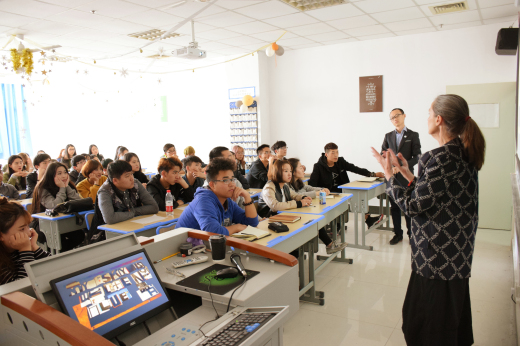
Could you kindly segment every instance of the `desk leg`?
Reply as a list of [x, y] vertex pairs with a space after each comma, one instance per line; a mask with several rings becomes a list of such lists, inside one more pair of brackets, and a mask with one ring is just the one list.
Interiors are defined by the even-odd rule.
[[309, 284], [306, 286], [310, 286], [307, 292], [301, 296], [300, 295], [300, 300], [303, 301], [318, 304], [323, 306], [325, 302], [324, 299], [324, 292], [315, 290], [315, 280], [314, 257], [314, 240], [310, 240], [306, 245], [309, 256]]
[[[374, 247], [370, 246], [366, 246], [365, 243], [366, 234], [365, 227], [365, 221], [364, 216], [365, 212], [365, 203], [368, 199], [368, 194], [369, 193], [365, 192], [362, 198], [361, 193], [356, 193], [356, 199], [353, 206], [354, 220], [355, 244], [348, 244], [348, 247], [358, 248], [372, 251]], [[361, 231], [362, 243], [360, 246], [358, 239], [358, 213], [361, 217]]]
[[[341, 214], [338, 218], [333, 221], [333, 240], [336, 240], [337, 236], [336, 235], [337, 223], [338, 219], [341, 226], [340, 239], [341, 237], [341, 243], [345, 243], [345, 213]], [[353, 259], [346, 258], [345, 249], [344, 249], [339, 253], [341, 253], [341, 257], [338, 256], [340, 255], [334, 255], [335, 258], [332, 259], [332, 261], [339, 262], [343, 262], [351, 264], [353, 263]], [[318, 255], [316, 260], [327, 260], [327, 259], [332, 256], [324, 256]]]
[[299, 273], [300, 287], [302, 290], [305, 286], [305, 278], [304, 267], [305, 263], [304, 254], [304, 250], [303, 246], [300, 246], [298, 249], [299, 255], [298, 259], [299, 263]]
[[50, 253], [55, 255], [54, 235], [52, 229], [52, 223], [51, 221], [39, 219], [39, 221], [40, 231], [45, 234], [46, 239], [46, 243]]
[[62, 248], [61, 241], [61, 234], [59, 228], [59, 226], [57, 221], [54, 221], [50, 223], [54, 226], [52, 226], [52, 231], [54, 235], [54, 247], [56, 254], [59, 254]]

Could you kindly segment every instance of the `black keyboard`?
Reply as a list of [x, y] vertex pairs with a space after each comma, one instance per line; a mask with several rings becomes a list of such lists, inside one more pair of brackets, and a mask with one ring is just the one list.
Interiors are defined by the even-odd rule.
[[204, 346], [230, 346], [239, 345], [275, 316], [278, 315], [275, 313], [243, 313], [226, 325], [199, 345]]

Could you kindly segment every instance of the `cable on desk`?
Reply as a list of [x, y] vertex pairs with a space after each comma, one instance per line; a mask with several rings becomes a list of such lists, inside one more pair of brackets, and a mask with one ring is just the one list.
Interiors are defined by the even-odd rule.
[[208, 279], [209, 283], [208, 284], [208, 292], [209, 292], [212, 304], [217, 316], [215, 319], [206, 322], [198, 328], [204, 336], [206, 339], [207, 337], [203, 331], [202, 330], [202, 329], [205, 325], [218, 319], [220, 316], [214, 305], [214, 301], [213, 300], [210, 288], [211, 286], [211, 277], [205, 276], [205, 279]]
[[227, 308], [226, 313], [229, 312], [230, 305], [232, 298], [234, 294], [238, 289], [244, 285], [247, 280], [247, 279], [248, 278], [244, 277], [244, 281], [233, 291], [229, 300]]

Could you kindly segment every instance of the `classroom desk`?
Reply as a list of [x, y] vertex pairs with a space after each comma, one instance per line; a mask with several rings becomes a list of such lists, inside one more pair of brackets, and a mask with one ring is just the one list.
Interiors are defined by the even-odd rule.
[[289, 253], [298, 248], [299, 254], [298, 260], [299, 262], [299, 272], [300, 288], [299, 295], [301, 300], [324, 305], [324, 293], [320, 291], [316, 291], [314, 260], [314, 256], [309, 256], [309, 261], [308, 265], [309, 271], [309, 282], [305, 285], [304, 258], [304, 252], [308, 250], [310, 254], [313, 253], [313, 244], [316, 242], [318, 234], [318, 224], [324, 217], [323, 215], [301, 214], [295, 214], [302, 218], [294, 223], [284, 223], [288, 226], [289, 231], [285, 233], [276, 233], [268, 228], [269, 220], [262, 220], [257, 227], [270, 233], [271, 236], [257, 240], [253, 243], [275, 249], [284, 252]]
[[252, 188], [245, 190], [248, 191], [252, 199], [258, 199], [262, 191], [262, 189], [257, 189]]
[[25, 198], [27, 195], [26, 190], [19, 190], [18, 192], [20, 196], [21, 199], [25, 199]]
[[[384, 230], [391, 230], [389, 223], [389, 200], [387, 195], [386, 197], [386, 207], [384, 208], [385, 212], [383, 212], [383, 198], [380, 199], [380, 206], [379, 213], [385, 215], [382, 221], [366, 230], [365, 228], [364, 215], [369, 212], [369, 200], [385, 193], [386, 183], [381, 181], [369, 182], [364, 182], [356, 181], [338, 187], [345, 193], [351, 193], [353, 196], [350, 203], [354, 214], [354, 221], [355, 243], [347, 246], [373, 251], [373, 247], [365, 245], [366, 235], [377, 229]], [[361, 244], [359, 244], [358, 233], [358, 214], [361, 219]], [[385, 221], [386, 223], [386, 227], [381, 227]]]
[[[61, 213], [54, 217], [45, 215], [45, 213], [32, 214], [32, 217], [39, 219], [40, 231], [44, 233], [46, 237], [47, 246], [52, 254], [60, 253], [62, 248], [61, 239], [61, 235], [70, 232], [86, 228], [86, 223], [79, 225], [76, 224], [76, 218], [74, 214], [61, 214]], [[84, 211], [77, 214], [83, 215], [90, 211]]]
[[152, 177], [157, 173], [151, 172], [146, 172], [144, 173], [150, 181], [151, 178], [152, 180]]
[[24, 208], [24, 209], [28, 210], [28, 208], [31, 204], [32, 206], [32, 198], [28, 198], [30, 199], [11, 200], [8, 201], [13, 202], [15, 202], [22, 205]]
[[[331, 227], [333, 240], [336, 240], [337, 236], [337, 221], [341, 225], [340, 230], [341, 243], [345, 242], [345, 215], [348, 210], [348, 200], [352, 198], [352, 194], [333, 194], [334, 198], [327, 198], [324, 205], [319, 204], [319, 198], [314, 198], [312, 202], [312, 206], [289, 210], [283, 212], [292, 213], [318, 215], [323, 216], [323, 219], [320, 219], [317, 224], [318, 230], [330, 223]], [[319, 273], [329, 262], [334, 261], [352, 264], [354, 260], [346, 258], [345, 249], [329, 256], [317, 256], [317, 260], [325, 260], [315, 271], [315, 274]], [[309, 254], [313, 254], [315, 249], [317, 252], [318, 246], [316, 242], [309, 245], [312, 251]]]
[[157, 221], [146, 224], [137, 223], [133, 221], [149, 217], [153, 215], [144, 215], [135, 217], [129, 220], [113, 224], [105, 224], [97, 228], [105, 231], [107, 239], [117, 237], [123, 234], [134, 233], [138, 236], [151, 236], [156, 235], [156, 227], [163, 226], [169, 224], [178, 220], [184, 209], [175, 208], [173, 216], [166, 216], [166, 212], [161, 211], [154, 215], [164, 218], [160, 221]]

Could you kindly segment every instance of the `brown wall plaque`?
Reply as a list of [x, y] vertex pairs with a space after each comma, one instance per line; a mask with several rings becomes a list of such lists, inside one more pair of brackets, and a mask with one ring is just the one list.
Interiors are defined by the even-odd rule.
[[382, 82], [384, 76], [380, 75], [378, 76], [373, 76], [359, 77], [360, 101], [360, 112], [383, 112], [383, 86]]

